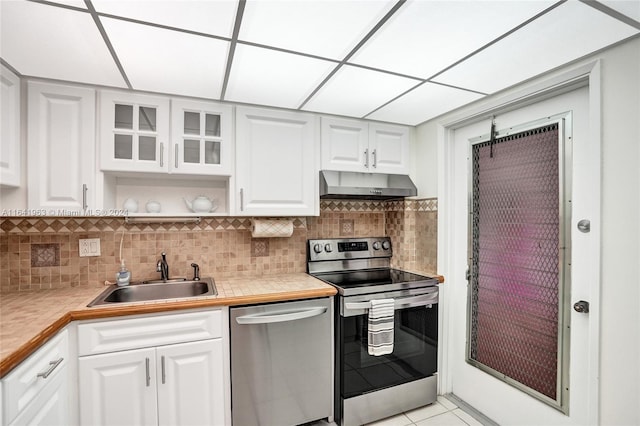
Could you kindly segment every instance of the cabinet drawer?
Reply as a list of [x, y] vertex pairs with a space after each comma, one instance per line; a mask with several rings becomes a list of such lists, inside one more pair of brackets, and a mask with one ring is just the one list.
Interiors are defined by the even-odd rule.
[[62, 371], [68, 360], [69, 340], [66, 328], [19, 365], [18, 367], [3, 379], [3, 388], [5, 424], [8, 424], [40, 394]]
[[164, 315], [126, 319], [119, 319], [100, 322], [86, 323], [78, 325], [78, 342], [79, 356], [91, 355], [133, 349], [222, 337], [222, 315], [220, 310], [210, 311]]

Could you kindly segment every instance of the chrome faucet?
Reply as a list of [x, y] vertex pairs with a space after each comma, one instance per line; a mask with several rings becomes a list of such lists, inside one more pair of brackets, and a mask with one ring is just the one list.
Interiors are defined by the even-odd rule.
[[161, 253], [162, 259], [158, 260], [157, 267], [157, 272], [161, 272], [161, 279], [165, 281], [169, 279], [169, 267], [166, 258], [166, 254], [167, 253], [163, 252]]

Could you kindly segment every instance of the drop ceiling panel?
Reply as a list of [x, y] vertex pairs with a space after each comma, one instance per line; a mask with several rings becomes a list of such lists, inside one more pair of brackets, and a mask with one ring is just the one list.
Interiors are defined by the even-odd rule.
[[366, 117], [370, 119], [400, 123], [410, 125], [417, 125], [425, 121], [483, 97], [484, 95], [437, 84], [430, 83], [426, 83], [378, 110]]
[[219, 98], [222, 86], [229, 46], [229, 42], [206, 37], [103, 17], [101, 20], [116, 53], [134, 89], [169, 93], [200, 97]]
[[47, 0], [53, 3], [70, 6], [80, 8], [86, 10], [87, 10], [86, 4], [85, 4], [83, 0]]
[[0, 50], [1, 57], [21, 74], [25, 75], [103, 85], [122, 87], [126, 86], [90, 14], [63, 8], [29, 2], [1, 1]]
[[428, 78], [505, 33], [550, 6], [554, 1], [479, 1], [419, 1], [407, 2], [354, 56], [350, 62], [418, 77]]
[[246, 4], [239, 39], [338, 60], [342, 60], [394, 5], [395, 1], [280, 1], [249, 0]]
[[640, 1], [634, 0], [621, 0], [607, 1], [605, 0], [600, 2], [609, 7], [639, 22], [640, 22]]
[[336, 65], [337, 63], [273, 50], [238, 44], [236, 48], [225, 97], [225, 100], [262, 105], [269, 105], [286, 108], [297, 108]]
[[97, 12], [110, 14], [177, 28], [230, 38], [233, 31], [237, 6], [237, 1], [225, 0], [208, 1], [198, 0], [184, 1], [132, 0], [93, 0], [92, 2]]
[[436, 77], [434, 81], [487, 93], [492, 93], [505, 88], [559, 66], [638, 33], [639, 31], [592, 8], [579, 2], [567, 2], [506, 38], [491, 46], [440, 75]]
[[305, 110], [356, 117], [362, 117], [375, 109], [419, 83], [415, 80], [367, 69], [345, 65], [328, 81], [304, 107]]

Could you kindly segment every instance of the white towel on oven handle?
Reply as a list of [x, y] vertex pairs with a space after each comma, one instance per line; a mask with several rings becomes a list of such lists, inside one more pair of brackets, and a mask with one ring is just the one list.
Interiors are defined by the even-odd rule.
[[394, 299], [379, 299], [370, 301], [371, 305], [368, 314], [368, 354], [374, 356], [379, 356], [392, 353], [394, 348], [394, 310], [395, 303]]

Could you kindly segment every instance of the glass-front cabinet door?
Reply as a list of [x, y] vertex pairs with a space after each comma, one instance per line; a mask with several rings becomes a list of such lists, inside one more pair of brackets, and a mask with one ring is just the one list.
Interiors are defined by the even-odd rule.
[[167, 172], [169, 168], [168, 144], [169, 140], [169, 99], [165, 98], [119, 92], [102, 91], [100, 95], [100, 117], [101, 169], [107, 171]]
[[173, 99], [172, 104], [172, 160], [170, 166], [173, 173], [231, 175], [233, 171], [233, 150], [231, 122], [232, 110], [230, 106], [209, 102], [202, 102]]

